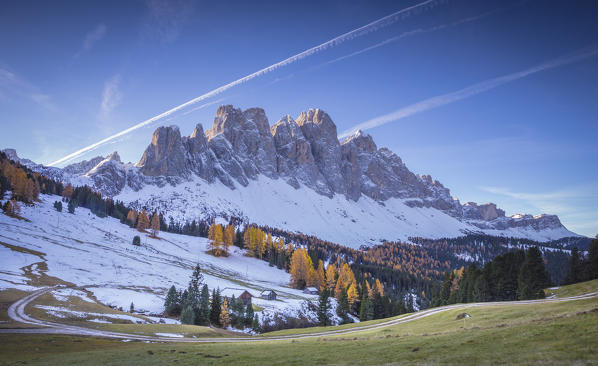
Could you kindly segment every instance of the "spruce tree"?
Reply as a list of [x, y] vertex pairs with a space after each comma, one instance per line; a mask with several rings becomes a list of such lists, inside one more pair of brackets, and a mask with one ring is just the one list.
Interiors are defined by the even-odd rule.
[[256, 314], [253, 319], [251, 323], [251, 327], [255, 332], [259, 332], [260, 330], [260, 326], [257, 314]]
[[346, 323], [348, 319], [349, 306], [347, 292], [346, 290], [342, 290], [340, 297], [338, 300], [338, 302], [336, 310], [337, 315], [342, 319], [343, 323]]
[[598, 278], [598, 234], [597, 237], [591, 241], [589, 248], [588, 254], [587, 265], [587, 274], [586, 276], [589, 280]]
[[68, 204], [68, 212], [72, 214], [74, 214], [77, 206], [77, 201], [73, 199], [71, 199]]
[[219, 318], [221, 310], [221, 299], [219, 291], [220, 290], [214, 289], [212, 293], [211, 305], [210, 314], [210, 321], [213, 326], [220, 326]]
[[360, 321], [366, 321], [367, 319], [368, 303], [369, 301], [367, 291], [363, 291], [363, 293], [360, 305], [359, 317]]
[[243, 326], [245, 322], [244, 320], [245, 316], [245, 310], [243, 302], [240, 298], [235, 301], [233, 303], [231, 299], [231, 313], [232, 317], [231, 322], [235, 327], [243, 327]]
[[319, 298], [318, 307], [317, 312], [318, 324], [322, 326], [330, 325], [329, 310], [330, 310], [329, 291], [321, 291]]
[[519, 299], [523, 300], [539, 298], [543, 298], [545, 296], [543, 290], [546, 287], [550, 285], [550, 278], [545, 268], [540, 250], [536, 247], [530, 247], [526, 253], [524, 261], [519, 274]]
[[579, 254], [578, 248], [574, 247], [571, 251], [571, 255], [569, 259], [569, 267], [568, 272], [565, 278], [565, 284], [572, 284], [583, 281], [583, 264]]
[[169, 290], [166, 297], [164, 305], [166, 313], [171, 316], [179, 315], [180, 311], [180, 306], [179, 302], [178, 293], [174, 285], [169, 289]]
[[210, 297], [209, 290], [207, 284], [204, 284], [201, 291], [199, 309], [199, 319], [197, 319], [199, 325], [203, 325], [205, 326], [209, 325], [210, 321]]
[[247, 327], [252, 326], [252, 323], [254, 319], [254, 313], [253, 306], [250, 298], [249, 301], [247, 303], [245, 313], [244, 322]]
[[195, 323], [195, 313], [191, 306], [185, 306], [182, 311], [180, 319], [183, 324], [191, 324], [191, 325]]

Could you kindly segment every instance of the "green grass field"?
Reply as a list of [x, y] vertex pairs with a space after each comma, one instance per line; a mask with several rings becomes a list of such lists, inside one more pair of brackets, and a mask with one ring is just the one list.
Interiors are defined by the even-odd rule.
[[549, 289], [545, 290], [547, 296], [554, 296], [558, 298], [574, 296], [583, 294], [595, 291], [598, 291], [598, 279], [588, 281], [566, 286], [555, 288], [557, 289]]
[[[350, 334], [297, 340], [268, 341], [257, 343], [194, 344], [126, 342], [96, 338], [44, 335], [0, 335], [0, 364], [53, 365], [58, 364], [109, 365], [155, 365], [270, 364], [304, 365], [309, 364], [428, 364], [490, 365], [503, 364], [531, 365], [544, 364], [569, 365], [598, 365], [598, 299], [587, 299], [578, 301], [520, 305], [512, 304], [488, 307], [469, 306], [462, 309], [455, 309], [410, 322], [382, 329]], [[566, 291], [567, 295], [598, 290], [598, 280], [561, 288], [559, 292]], [[155, 325], [119, 325], [119, 331], [157, 332]], [[312, 328], [271, 333], [267, 335], [311, 332], [319, 329]], [[456, 320], [456, 316], [465, 311], [472, 316], [465, 320]], [[196, 335], [214, 336], [207, 327], [204, 332], [197, 331]], [[174, 327], [169, 332], [177, 332]]]

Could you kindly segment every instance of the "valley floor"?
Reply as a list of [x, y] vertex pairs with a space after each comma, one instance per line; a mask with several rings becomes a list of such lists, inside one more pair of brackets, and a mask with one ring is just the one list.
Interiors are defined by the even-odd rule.
[[[589, 289], [593, 292], [598, 291], [598, 280], [582, 284], [555, 290], [554, 298], [543, 302], [476, 304], [465, 304], [407, 322], [399, 322], [391, 326], [344, 334], [325, 334], [311, 338], [295, 338], [249, 343], [238, 342], [230, 343], [186, 343], [149, 341], [145, 342], [116, 340], [102, 338], [59, 335], [13, 334], [0, 334], [0, 352], [3, 364], [26, 364], [41, 365], [49, 364], [118, 365], [176, 364], [183, 365], [216, 364], [427, 364], [491, 365], [500, 364], [536, 364], [589, 365], [598, 364], [598, 349], [594, 346], [598, 334], [598, 298], [594, 295], [569, 301], [558, 294], [566, 290], [571, 297]], [[335, 327], [326, 329], [290, 330], [265, 334], [264, 337], [297, 335], [339, 329]], [[347, 326], [342, 328], [358, 328], [383, 321], [375, 321]], [[470, 318], [456, 319], [462, 313], [470, 314]], [[149, 326], [157, 325], [139, 325], [139, 329]], [[408, 317], [404, 315], [394, 320]]]

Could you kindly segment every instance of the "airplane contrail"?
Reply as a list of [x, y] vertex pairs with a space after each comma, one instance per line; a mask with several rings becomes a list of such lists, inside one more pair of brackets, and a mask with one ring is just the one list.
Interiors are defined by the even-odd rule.
[[453, 92], [433, 97], [399, 109], [393, 112], [380, 116], [374, 118], [346, 130], [339, 135], [341, 139], [351, 135], [359, 130], [366, 130], [392, 122], [432, 109], [458, 101], [484, 92], [505, 84], [539, 72], [551, 69], [576, 62], [598, 55], [598, 48], [595, 47], [589, 50], [583, 51], [573, 55], [557, 58], [524, 70], [484, 81]]
[[264, 68], [232, 82], [219, 87], [194, 99], [188, 101], [167, 111], [139, 123], [133, 126], [90, 145], [80, 149], [49, 164], [49, 166], [54, 166], [73, 159], [110, 141], [161, 119], [189, 106], [219, 94], [233, 87], [288, 65], [352, 39], [365, 35], [392, 24], [413, 14], [430, 9], [440, 3], [449, 0], [427, 0], [410, 7], [405, 8], [327, 41], [317, 46], [313, 47], [279, 62]]
[[405, 32], [375, 44], [349, 54], [341, 56], [332, 60], [323, 63], [316, 67], [323, 67], [358, 55], [383, 46], [400, 40], [415, 35], [429, 33], [444, 29], [479, 20], [497, 13], [511, 8], [511, 7], [504, 9], [497, 9], [478, 15], [466, 18], [449, 23], [439, 25], [425, 29], [424, 28], [420, 28]]

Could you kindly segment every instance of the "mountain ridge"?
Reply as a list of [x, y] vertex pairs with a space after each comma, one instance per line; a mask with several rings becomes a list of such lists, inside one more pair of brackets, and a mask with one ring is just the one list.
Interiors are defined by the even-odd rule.
[[[403, 232], [395, 234], [386, 230], [391, 237], [365, 238], [365, 242], [374, 243], [384, 240], [406, 239], [410, 236], [436, 237], [443, 232], [449, 237], [469, 232], [489, 232], [500, 235], [549, 240], [578, 235], [567, 230], [556, 215], [507, 215], [493, 203], [479, 204], [472, 202], [462, 204], [450, 195], [450, 190], [429, 175], [416, 175], [409, 170], [400, 157], [385, 147], [378, 147], [370, 135], [359, 131], [342, 141], [338, 141], [336, 126], [328, 114], [320, 109], [305, 110], [295, 119], [287, 115], [271, 126], [263, 108], [251, 108], [244, 111], [231, 105], [223, 105], [218, 108], [211, 128], [205, 131], [200, 123], [189, 136], [182, 136], [177, 126], [159, 126], [137, 164], [121, 162], [117, 152], [70, 165], [62, 169], [42, 166], [25, 159], [19, 160], [34, 170], [77, 185], [89, 184], [105, 195], [155, 209], [165, 209], [179, 219], [194, 219], [190, 215], [238, 215], [253, 223], [259, 215], [246, 214], [251, 210], [234, 202], [234, 196], [259, 193], [267, 200], [275, 200], [268, 192], [248, 187], [268, 181], [272, 194], [297, 203], [306, 197], [303, 192], [308, 190], [331, 201], [323, 201], [309, 193], [310, 201], [321, 202], [309, 207], [300, 204], [306, 214], [322, 215], [322, 210], [340, 212], [341, 218], [347, 218], [347, 207], [351, 210], [369, 200], [387, 209], [385, 214], [410, 225]], [[236, 193], [216, 189], [222, 197], [231, 196], [227, 204], [216, 204], [217, 200], [201, 199], [202, 210], [181, 214], [167, 208], [168, 199], [187, 194], [190, 198], [179, 203], [188, 206], [195, 191], [204, 189], [205, 193], [220, 185]], [[150, 192], [152, 187], [175, 187], [167, 190], [171, 196], [158, 197]], [[425, 219], [433, 221], [433, 234], [418, 227]], [[372, 213], [370, 208], [352, 215], [353, 223]], [[320, 234], [307, 223], [296, 228], [307, 233]], [[18, 159], [15, 150], [6, 149], [8, 156]], [[268, 217], [260, 217], [260, 223], [269, 224]], [[442, 214], [458, 221], [461, 225], [444, 217], [436, 218]], [[438, 229], [445, 224], [454, 228]], [[295, 214], [282, 213], [290, 218]]]

